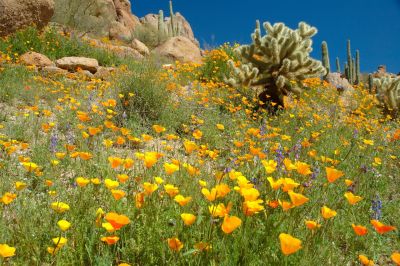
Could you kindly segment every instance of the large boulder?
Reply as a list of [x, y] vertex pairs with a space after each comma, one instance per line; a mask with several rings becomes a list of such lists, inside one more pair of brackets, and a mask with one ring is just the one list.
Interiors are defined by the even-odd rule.
[[[185, 18], [185, 17], [178, 12], [175, 15], [175, 23], [177, 24], [178, 32], [178, 36], [183, 36], [187, 38], [193, 42], [198, 45], [198, 41], [195, 39], [193, 31], [190, 24], [189, 23]], [[170, 21], [170, 17], [168, 17], [167, 16], [166, 21], [169, 25]]]
[[154, 53], [176, 60], [183, 62], [188, 62], [201, 63], [202, 59], [201, 54], [199, 47], [194, 44], [191, 40], [187, 38], [182, 36], [174, 37], [169, 39], [164, 43], [154, 49]]
[[75, 29], [89, 33], [96, 36], [104, 36], [125, 41], [130, 39], [135, 27], [141, 23], [138, 18], [132, 14], [130, 0], [55, 0], [55, 13], [52, 19], [52, 21], [71, 27]]
[[158, 15], [156, 14], [148, 14], [141, 18], [140, 17], [140, 22], [144, 25], [148, 25], [155, 28], [158, 28]]
[[53, 66], [53, 62], [46, 56], [42, 54], [34, 52], [27, 52], [22, 55], [21, 55], [19, 59], [22, 64], [29, 66], [36, 66], [42, 68], [42, 67]]
[[65, 57], [55, 61], [57, 67], [73, 72], [78, 70], [78, 69], [90, 71], [92, 73], [96, 73], [97, 69], [99, 66], [99, 64], [97, 60], [92, 58], [78, 57]]
[[33, 24], [40, 28], [46, 25], [50, 20], [53, 15], [54, 11], [54, 4], [53, 0], [0, 0], [0, 36], [5, 36], [14, 32], [24, 27], [29, 26]]
[[137, 39], [133, 39], [130, 46], [141, 54], [145, 56], [150, 54], [149, 48], [143, 43]]

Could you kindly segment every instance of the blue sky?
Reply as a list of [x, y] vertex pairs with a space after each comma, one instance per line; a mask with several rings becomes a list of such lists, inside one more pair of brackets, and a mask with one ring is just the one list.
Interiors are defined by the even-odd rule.
[[[314, 38], [314, 50], [312, 54], [315, 58], [320, 58], [320, 45], [323, 40], [328, 42], [331, 64], [335, 62], [335, 58], [339, 56], [342, 66], [346, 58], [346, 40], [350, 38], [354, 55], [355, 48], [361, 51], [361, 72], [373, 72], [379, 64], [386, 64], [389, 72], [400, 73], [400, 0], [338, 0], [332, 1], [302, 0], [248, 0], [244, 1], [234, 0], [174, 0], [174, 9], [184, 15], [190, 23], [197, 39], [203, 44], [217, 45], [228, 42], [250, 43], [250, 34], [254, 31], [255, 20], [275, 22], [283, 22], [292, 28], [297, 26], [299, 21], [304, 21], [318, 28], [319, 32]], [[140, 17], [150, 13], [157, 13], [160, 8], [168, 15], [168, 0], [131, 0], [133, 13]]]

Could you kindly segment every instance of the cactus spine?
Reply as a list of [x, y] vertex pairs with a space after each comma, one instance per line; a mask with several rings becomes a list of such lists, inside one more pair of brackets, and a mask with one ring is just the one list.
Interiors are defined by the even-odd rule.
[[323, 40], [321, 49], [322, 51], [322, 65], [324, 66], [328, 74], [330, 71], [330, 64], [329, 55], [328, 46], [326, 41], [324, 41]]
[[336, 71], [339, 73], [341, 73], [340, 62], [338, 57], [336, 57]]

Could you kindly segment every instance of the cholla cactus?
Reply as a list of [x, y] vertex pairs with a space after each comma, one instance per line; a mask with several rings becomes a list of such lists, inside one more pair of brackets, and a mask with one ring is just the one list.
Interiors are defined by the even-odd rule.
[[393, 114], [397, 114], [400, 108], [400, 78], [398, 77], [392, 78], [394, 77], [385, 76], [381, 78], [374, 79], [374, 86], [376, 87], [377, 95], [378, 99], [388, 112]]
[[262, 86], [266, 89], [259, 96], [260, 101], [265, 103], [269, 101], [277, 103], [279, 106], [283, 106], [283, 96], [288, 95], [289, 91], [297, 95], [301, 94], [301, 81], [307, 78], [320, 76], [327, 74], [320, 61], [310, 58], [309, 54], [312, 50], [312, 42], [311, 37], [317, 33], [317, 29], [303, 22], [299, 23], [299, 28], [295, 30], [290, 29], [282, 23], [271, 24], [267, 22], [262, 25], [268, 33], [261, 37], [261, 31], [257, 28], [252, 35], [253, 43], [250, 45], [244, 45], [237, 48], [236, 52], [239, 53], [241, 59], [240, 66], [236, 67], [234, 62], [230, 60], [230, 64], [233, 69], [234, 76], [225, 80], [229, 84], [236, 87], [245, 86]]

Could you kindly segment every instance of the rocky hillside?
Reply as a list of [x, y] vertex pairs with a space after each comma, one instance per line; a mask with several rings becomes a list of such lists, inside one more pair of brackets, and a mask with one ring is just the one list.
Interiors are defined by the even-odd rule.
[[[152, 53], [175, 60], [186, 62], [201, 62], [201, 53], [198, 42], [195, 38], [190, 23], [180, 14], [173, 11], [172, 1], [170, 1], [170, 17], [164, 17], [162, 10], [159, 14], [149, 14], [140, 19], [132, 13], [132, 6], [130, 0], [41, 0], [37, 1], [31, 0], [24, 0], [17, 2], [13, 0], [0, 0], [0, 13], [5, 15], [0, 17], [0, 36], [6, 36], [20, 29], [33, 25], [42, 28], [51, 22], [52, 26], [68, 35], [87, 41], [96, 46], [108, 50], [120, 56], [130, 56], [139, 59]], [[109, 40], [113, 41], [106, 44], [99, 40]]]

